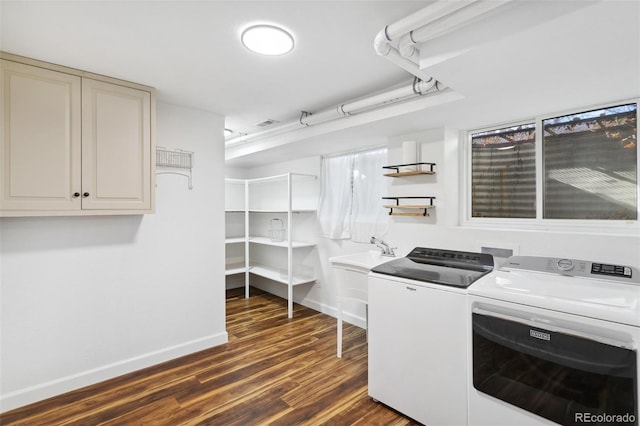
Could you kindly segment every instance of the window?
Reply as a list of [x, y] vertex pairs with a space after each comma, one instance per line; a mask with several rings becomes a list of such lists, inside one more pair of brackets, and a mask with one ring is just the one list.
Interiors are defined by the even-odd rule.
[[481, 218], [634, 221], [638, 219], [638, 202], [637, 103], [629, 103], [543, 119], [512, 126], [470, 133], [470, 154], [471, 166], [470, 189], [470, 218]]
[[637, 121], [636, 104], [629, 104], [543, 120], [544, 184], [544, 218], [557, 219], [582, 219], [637, 220]]
[[333, 239], [350, 239], [357, 242], [369, 242], [370, 236], [385, 234], [387, 225], [387, 214], [381, 206], [381, 198], [384, 194], [385, 184], [381, 167], [386, 163], [387, 153], [386, 147], [367, 151], [323, 157], [322, 162], [321, 193], [318, 211], [318, 219], [324, 236]]
[[472, 217], [523, 218], [535, 218], [536, 212], [535, 123], [506, 128], [473, 134], [471, 139], [472, 151]]

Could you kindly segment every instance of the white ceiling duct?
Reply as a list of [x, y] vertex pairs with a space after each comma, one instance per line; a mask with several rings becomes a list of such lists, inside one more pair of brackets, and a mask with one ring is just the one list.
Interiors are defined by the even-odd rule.
[[374, 40], [374, 48], [379, 55], [384, 56], [388, 55], [393, 47], [390, 42], [397, 40], [415, 29], [434, 21], [470, 4], [477, 2], [478, 0], [450, 1], [444, 1], [440, 0], [432, 3], [426, 7], [410, 15], [384, 27], [376, 36]]
[[225, 145], [228, 147], [241, 143], [249, 142], [285, 133], [302, 127], [315, 125], [363, 112], [397, 103], [408, 101], [430, 93], [441, 91], [446, 88], [431, 77], [428, 81], [423, 81], [416, 78], [413, 83], [405, 86], [356, 100], [340, 104], [335, 107], [323, 110], [316, 113], [309, 113], [303, 112], [299, 120], [293, 121], [268, 130], [241, 136], [227, 140]]
[[376, 36], [374, 40], [374, 47], [379, 56], [385, 56], [390, 60], [416, 76], [424, 79], [424, 74], [420, 69], [417, 63], [419, 56], [415, 44], [427, 41], [457, 29], [477, 18], [514, 0], [438, 0], [426, 7], [392, 24], [385, 26]]
[[250, 142], [255, 140], [279, 135], [296, 129], [301, 127], [300, 121], [292, 121], [264, 131], [249, 134], [245, 134], [229, 139], [225, 141], [225, 147], [229, 147], [241, 143]]
[[[329, 109], [313, 114], [303, 115], [300, 120], [301, 124], [308, 126], [317, 124], [334, 119], [339, 118], [394, 102], [407, 99], [407, 98], [426, 94], [435, 87], [436, 81], [432, 78], [427, 81], [418, 80], [413, 84], [351, 102], [344, 103], [334, 108]], [[443, 87], [436, 87], [435, 90], [439, 90]]]

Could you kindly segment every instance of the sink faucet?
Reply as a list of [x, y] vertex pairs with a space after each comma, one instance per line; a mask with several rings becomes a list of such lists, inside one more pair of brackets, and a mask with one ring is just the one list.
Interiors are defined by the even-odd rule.
[[395, 257], [395, 253], [394, 250], [398, 247], [392, 248], [384, 241], [375, 237], [376, 236], [372, 236], [370, 240], [370, 243], [375, 245], [381, 249], [381, 254], [382, 256], [386, 256]]

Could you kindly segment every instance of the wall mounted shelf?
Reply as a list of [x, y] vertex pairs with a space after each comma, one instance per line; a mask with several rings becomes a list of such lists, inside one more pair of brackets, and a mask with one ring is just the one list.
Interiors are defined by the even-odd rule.
[[[383, 169], [395, 170], [395, 172], [389, 173], [385, 173], [384, 176], [393, 177], [399, 177], [417, 175], [427, 174], [431, 175], [436, 173], [433, 168], [437, 164], [435, 163], [419, 162], [421, 163], [414, 163], [395, 165], [387, 166], [383, 166]], [[407, 167], [415, 167], [415, 170], [406, 170], [402, 171], [399, 169]], [[425, 170], [424, 166], [428, 166], [428, 170]]]
[[166, 149], [163, 147], [156, 147], [156, 166], [160, 168], [177, 169], [183, 171], [164, 171], [160, 170], [155, 173], [158, 174], [171, 174], [183, 176], [188, 179], [188, 189], [193, 190], [193, 152], [179, 149], [171, 150]]
[[[428, 196], [408, 196], [404, 197], [381, 197], [384, 199], [395, 200], [396, 204], [382, 206], [385, 208], [390, 208], [389, 215], [404, 216], [429, 216], [428, 210], [434, 208], [433, 201], [436, 197]], [[429, 200], [429, 204], [412, 204], [400, 205], [400, 199], [416, 199]], [[420, 211], [418, 213], [414, 210]], [[408, 210], [410, 211], [403, 211]]]

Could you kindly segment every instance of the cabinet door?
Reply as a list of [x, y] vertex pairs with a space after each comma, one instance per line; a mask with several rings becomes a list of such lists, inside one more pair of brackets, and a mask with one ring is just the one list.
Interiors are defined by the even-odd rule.
[[149, 92], [99, 81], [82, 78], [82, 209], [90, 209], [147, 210], [151, 209], [151, 141], [150, 126], [151, 96]]
[[43, 211], [67, 211], [80, 209], [80, 197], [73, 195], [81, 191], [80, 177], [81, 115], [81, 77], [0, 59], [0, 114], [1, 118], [0, 153], [0, 162], [2, 169], [0, 180], [0, 211], [7, 212], [20, 210]]

